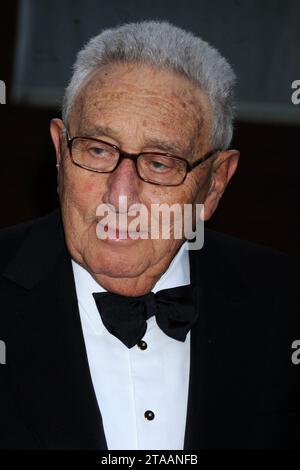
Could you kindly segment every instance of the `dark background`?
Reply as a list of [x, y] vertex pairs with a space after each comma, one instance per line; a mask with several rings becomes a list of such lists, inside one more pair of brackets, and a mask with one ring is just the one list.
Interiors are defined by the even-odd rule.
[[[216, 213], [207, 226], [216, 230], [221, 231], [295, 255], [300, 255], [299, 240], [300, 227], [299, 218], [299, 186], [300, 164], [299, 157], [300, 125], [276, 122], [257, 122], [244, 119], [236, 122], [233, 146], [241, 151], [239, 168], [223, 197]], [[15, 103], [11, 98], [17, 40], [18, 0], [11, 0], [1, 4], [0, 45], [1, 60], [0, 67], [0, 79], [5, 81], [7, 89], [7, 105], [0, 105], [0, 142], [1, 162], [0, 187], [1, 215], [0, 226], [3, 227], [21, 222], [47, 213], [57, 206], [55, 155], [50, 139], [49, 128], [49, 121], [52, 117], [59, 116], [59, 109]], [[300, 79], [300, 69], [298, 75], [294, 79]]]

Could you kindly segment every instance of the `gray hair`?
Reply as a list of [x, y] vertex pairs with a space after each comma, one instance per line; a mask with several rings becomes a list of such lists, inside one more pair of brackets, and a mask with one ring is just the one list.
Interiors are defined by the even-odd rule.
[[115, 62], [134, 63], [146, 63], [176, 71], [181, 73], [197, 85], [206, 93], [212, 109], [213, 121], [209, 136], [210, 143], [214, 148], [227, 149], [232, 139], [233, 127], [233, 88], [235, 81], [235, 75], [230, 65], [214, 47], [191, 33], [164, 21], [142, 21], [144, 22], [131, 23], [105, 30], [90, 40], [78, 54], [73, 69], [73, 75], [66, 90], [63, 101], [62, 112], [63, 120], [67, 123], [71, 107], [75, 97], [90, 73], [103, 65]]

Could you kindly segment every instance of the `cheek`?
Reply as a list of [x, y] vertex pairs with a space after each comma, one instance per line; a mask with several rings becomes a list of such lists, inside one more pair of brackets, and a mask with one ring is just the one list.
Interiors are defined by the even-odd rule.
[[[149, 218], [151, 213], [153, 218], [152, 220], [159, 224], [159, 230], [163, 230], [161, 225], [162, 221], [160, 214], [158, 216], [157, 207], [162, 206], [163, 211], [163, 204], [170, 208], [172, 214], [178, 214], [179, 218], [178, 220], [181, 220], [176, 208], [172, 209], [172, 206], [181, 205], [181, 214], [182, 216], [183, 204], [195, 203], [197, 199], [197, 187], [198, 183], [196, 179], [186, 180], [184, 184], [176, 187], [166, 187], [154, 186], [144, 193], [141, 202], [147, 206]], [[172, 215], [171, 218], [171, 224], [173, 227], [174, 220]], [[153, 243], [160, 243], [160, 241], [157, 242], [153, 241]], [[166, 208], [166, 214], [169, 209]]]
[[148, 191], [144, 193], [143, 198], [143, 202], [149, 207], [153, 204], [166, 204], [170, 205], [178, 203], [180, 204], [190, 202], [191, 193], [191, 189], [189, 184], [185, 184], [178, 186], [170, 187], [154, 186]]
[[186, 197], [189, 202], [196, 203], [203, 203], [206, 195], [210, 180], [209, 174], [204, 173], [200, 175], [195, 172], [194, 174], [192, 173], [189, 174], [186, 181]]
[[72, 171], [68, 172], [64, 180], [64, 188], [65, 198], [70, 200], [78, 207], [88, 210], [94, 210], [97, 205], [101, 203], [102, 195], [104, 191], [104, 185], [101, 178], [97, 175], [92, 173], [90, 174], [83, 170], [78, 172], [76, 171]]

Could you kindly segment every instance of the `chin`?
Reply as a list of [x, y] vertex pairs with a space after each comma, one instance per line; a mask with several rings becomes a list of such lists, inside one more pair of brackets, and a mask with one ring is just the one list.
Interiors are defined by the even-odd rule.
[[141, 275], [146, 270], [149, 265], [147, 253], [145, 247], [141, 248], [139, 241], [137, 241], [130, 246], [122, 246], [117, 242], [115, 247], [113, 243], [107, 243], [103, 240], [97, 250], [93, 250], [85, 255], [85, 263], [87, 266], [89, 271], [96, 275], [102, 275], [117, 278], [122, 278], [127, 277], [132, 278]]

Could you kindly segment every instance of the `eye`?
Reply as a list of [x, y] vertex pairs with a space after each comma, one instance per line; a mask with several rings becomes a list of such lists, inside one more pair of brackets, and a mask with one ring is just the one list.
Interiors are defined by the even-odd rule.
[[156, 170], [162, 170], [168, 168], [164, 163], [157, 161], [152, 161], [151, 164], [152, 168]]
[[96, 147], [91, 147], [87, 150], [94, 156], [98, 156], [96, 157], [100, 156], [105, 155], [103, 154], [108, 153], [101, 147], [100, 147], [94, 146]]

